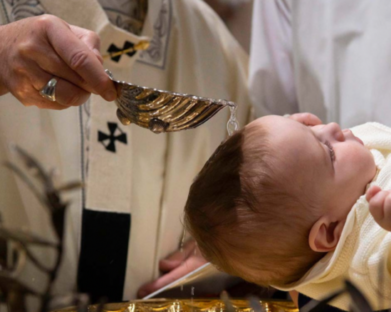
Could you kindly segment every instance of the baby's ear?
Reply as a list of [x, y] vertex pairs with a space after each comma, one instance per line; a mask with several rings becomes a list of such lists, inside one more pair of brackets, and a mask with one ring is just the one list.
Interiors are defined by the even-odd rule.
[[311, 249], [316, 252], [326, 252], [333, 251], [336, 247], [338, 243], [344, 226], [344, 222], [338, 221], [330, 221], [328, 216], [323, 216], [317, 221], [315, 223], [312, 227], [309, 236], [309, 244]]

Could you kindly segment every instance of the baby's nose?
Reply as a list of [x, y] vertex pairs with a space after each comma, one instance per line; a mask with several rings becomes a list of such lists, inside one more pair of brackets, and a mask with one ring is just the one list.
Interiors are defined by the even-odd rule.
[[345, 137], [343, 133], [343, 132], [338, 124], [334, 122], [327, 124], [326, 127], [331, 136], [336, 140], [341, 142], [345, 141]]

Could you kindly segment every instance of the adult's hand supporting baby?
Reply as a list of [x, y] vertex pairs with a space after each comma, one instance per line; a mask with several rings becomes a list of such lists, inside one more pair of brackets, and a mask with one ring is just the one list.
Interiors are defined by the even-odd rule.
[[153, 281], [142, 286], [139, 290], [137, 294], [138, 298], [142, 298], [155, 291], [165, 286], [182, 277], [201, 266], [207, 262], [203, 257], [200, 252], [194, 240], [191, 240], [184, 244], [183, 251], [177, 251], [172, 254], [159, 262], [159, 269], [164, 275], [154, 281]]
[[323, 123], [322, 122], [316, 115], [315, 115], [311, 113], [297, 113], [289, 116], [288, 118], [295, 120], [307, 126], [315, 126]]
[[391, 232], [391, 190], [384, 191], [378, 186], [372, 186], [367, 190], [366, 194], [366, 198], [369, 203], [369, 210], [373, 217], [376, 222], [384, 229]]
[[[26, 106], [34, 105], [40, 108], [62, 109], [83, 104], [93, 92], [102, 96], [110, 102], [116, 98], [116, 91], [113, 83], [105, 73], [102, 63], [102, 58], [99, 52], [100, 39], [94, 32], [67, 24], [66, 22], [52, 15], [44, 15], [28, 18], [2, 26], [0, 26], [0, 95], [10, 92], [21, 102]], [[56, 78], [57, 84], [55, 88], [56, 103], [42, 97], [39, 92], [48, 82], [52, 78]]]

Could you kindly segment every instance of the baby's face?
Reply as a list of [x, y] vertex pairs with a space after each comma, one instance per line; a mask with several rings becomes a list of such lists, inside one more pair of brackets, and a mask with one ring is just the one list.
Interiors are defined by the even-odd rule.
[[366, 185], [372, 180], [376, 172], [376, 167], [372, 155], [359, 138], [355, 137], [349, 129], [343, 130], [335, 123], [310, 127], [288, 118], [277, 116], [266, 116], [251, 123], [247, 127], [263, 127], [269, 134], [268, 138], [273, 150], [271, 161], [273, 167], [286, 185], [295, 192], [299, 192], [299, 196], [303, 196], [304, 200], [309, 200], [313, 203], [318, 204], [329, 213], [336, 218], [346, 217], [351, 208], [360, 196], [364, 194]]

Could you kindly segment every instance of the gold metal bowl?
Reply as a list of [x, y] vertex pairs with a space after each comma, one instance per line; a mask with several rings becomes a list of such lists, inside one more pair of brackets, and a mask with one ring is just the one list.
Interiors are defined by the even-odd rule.
[[[148, 300], [136, 300], [123, 303], [113, 303], [105, 305], [103, 311], [106, 312], [224, 312], [226, 311], [224, 303], [218, 299], [189, 299], [185, 300], [165, 299], [152, 299]], [[261, 300], [260, 303], [265, 312], [297, 312], [299, 311], [292, 302], [279, 300]], [[233, 299], [231, 302], [234, 308], [235, 312], [254, 312], [254, 311], [246, 300], [239, 300]], [[62, 310], [52, 311], [55, 312], [76, 312], [76, 308], [68, 308]], [[96, 304], [89, 307], [88, 312], [95, 312], [97, 308]]]
[[188, 94], [183, 94], [147, 87], [139, 86], [128, 82], [115, 80], [110, 71], [106, 70], [106, 72], [115, 84], [117, 90], [118, 96], [115, 102], [117, 106], [117, 117], [123, 125], [135, 124], [148, 129], [155, 133], [170, 132], [174, 132], [198, 127], [218, 113], [222, 109], [228, 105], [234, 112], [236, 108], [236, 103], [226, 100], [201, 97]]

